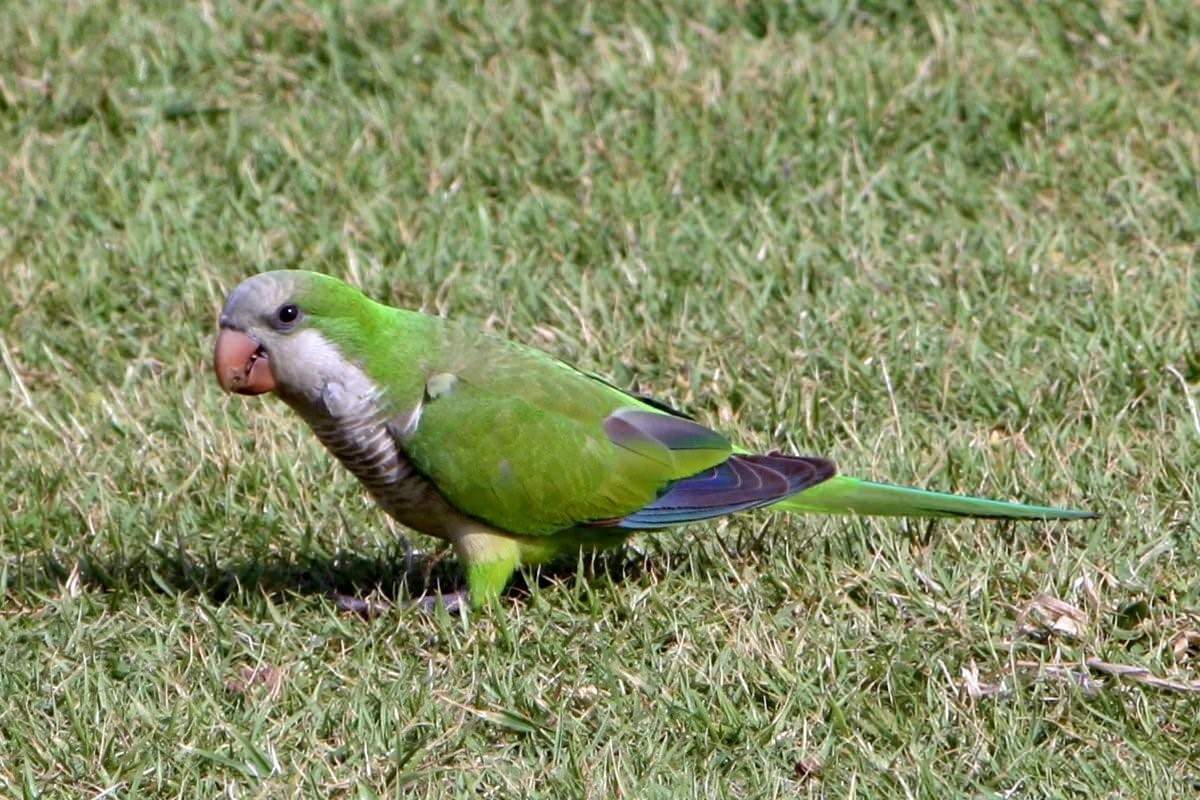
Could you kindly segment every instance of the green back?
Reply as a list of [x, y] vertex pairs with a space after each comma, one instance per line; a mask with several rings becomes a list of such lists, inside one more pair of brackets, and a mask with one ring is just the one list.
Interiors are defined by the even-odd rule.
[[546, 535], [588, 522], [622, 517], [653, 501], [669, 483], [723, 462], [732, 451], [727, 439], [694, 425], [700, 440], [674, 444], [647, 437], [614, 441], [605, 428], [606, 418], [622, 408], [667, 415], [636, 398], [532, 348], [490, 337], [442, 319], [377, 305], [351, 289], [358, 313], [314, 314], [314, 325], [385, 389], [386, 403], [400, 421], [419, 403], [420, 419], [413, 430], [397, 434], [401, 446], [414, 465], [459, 509], [504, 530], [525, 535]]
[[620, 446], [605, 432], [604, 421], [619, 408], [649, 408], [635, 398], [536, 351], [485, 337], [462, 335], [435, 362], [436, 373], [456, 376], [446, 393], [426, 399], [416, 431], [401, 444], [414, 463], [459, 508], [505, 530], [528, 535], [549, 534], [587, 522], [624, 516], [653, 501], [669, 482], [701, 471], [728, 458], [729, 444], [722, 439], [702, 449], [672, 450], [656, 442], [640, 442], [640, 447]]

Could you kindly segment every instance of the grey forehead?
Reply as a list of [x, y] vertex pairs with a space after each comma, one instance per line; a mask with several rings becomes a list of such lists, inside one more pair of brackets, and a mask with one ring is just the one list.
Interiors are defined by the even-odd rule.
[[293, 282], [285, 275], [278, 273], [263, 273], [247, 279], [237, 286], [228, 296], [220, 316], [220, 325], [227, 327], [243, 327], [288, 299], [293, 292]]

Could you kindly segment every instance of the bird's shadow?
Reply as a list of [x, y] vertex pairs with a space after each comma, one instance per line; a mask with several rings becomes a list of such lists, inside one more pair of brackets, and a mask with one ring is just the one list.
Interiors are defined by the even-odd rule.
[[[331, 553], [266, 554], [223, 560], [213, 555], [197, 555], [184, 550], [149, 549], [121, 556], [88, 552], [71, 554], [26, 556], [6, 565], [0, 595], [12, 598], [55, 597], [74, 587], [108, 593], [197, 594], [216, 604], [248, 602], [248, 598], [266, 595], [278, 599], [318, 595], [376, 599], [391, 603], [460, 590], [464, 585], [457, 559], [449, 550], [430, 553], [399, 546], [372, 554], [344, 550]], [[656, 568], [644, 559], [620, 551], [586, 554], [582, 559], [566, 560], [517, 573], [506, 594], [511, 597], [526, 597], [533, 587], [546, 588], [578, 577], [604, 575], [619, 583]]]

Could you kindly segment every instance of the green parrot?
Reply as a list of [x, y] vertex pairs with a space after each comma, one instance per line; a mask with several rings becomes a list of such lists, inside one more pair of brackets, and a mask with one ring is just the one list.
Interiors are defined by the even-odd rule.
[[450, 542], [465, 569], [465, 590], [441, 598], [448, 608], [485, 605], [497, 599], [519, 566], [539, 564], [580, 550], [618, 546], [630, 535], [759, 508], [805, 513], [844, 513], [893, 516], [1063, 520], [1093, 518], [1093, 513], [951, 495], [839, 476], [833, 462], [822, 457], [748, 453], [723, 436], [659, 402], [630, 393], [533, 348], [488, 336], [448, 320], [379, 304], [336, 278], [312, 272], [275, 270], [248, 278], [231, 292], [220, 315], [214, 358], [217, 379], [224, 390], [252, 396], [273, 391], [305, 420], [327, 449], [357, 477], [384, 511], [409, 528]]

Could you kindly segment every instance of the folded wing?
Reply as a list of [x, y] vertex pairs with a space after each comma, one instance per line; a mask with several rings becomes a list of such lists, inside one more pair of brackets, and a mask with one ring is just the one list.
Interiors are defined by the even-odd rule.
[[662, 495], [642, 508], [627, 516], [591, 523], [598, 526], [632, 529], [655, 529], [724, 515], [772, 504], [829, 479], [837, 472], [834, 463], [823, 458], [777, 454], [761, 455], [738, 454], [698, 474], [672, 483]]

